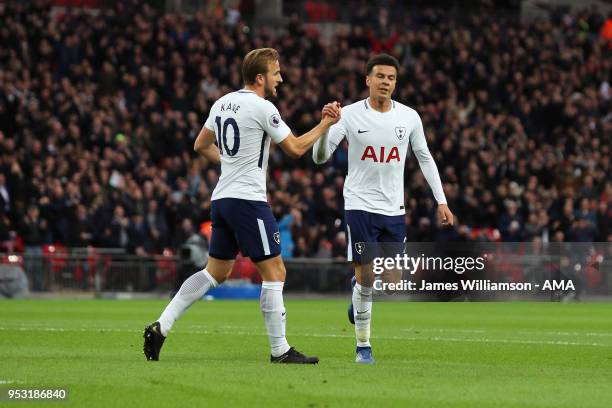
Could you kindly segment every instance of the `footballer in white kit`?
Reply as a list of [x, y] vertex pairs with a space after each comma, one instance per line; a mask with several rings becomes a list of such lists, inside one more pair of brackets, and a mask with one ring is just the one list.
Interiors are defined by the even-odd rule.
[[235, 259], [239, 249], [255, 263], [280, 254], [280, 241], [278, 227], [267, 202], [266, 189], [266, 177], [269, 151], [271, 139], [278, 145], [292, 132], [281, 118], [277, 108], [270, 102], [260, 97], [254, 91], [243, 89], [227, 94], [214, 103], [204, 127], [215, 133], [222, 168], [221, 175], [211, 197], [212, 236], [209, 254], [214, 258], [225, 260]]
[[357, 343], [356, 362], [369, 364], [373, 363], [370, 338], [372, 280], [371, 268], [362, 268], [362, 264], [368, 266], [377, 254], [372, 248], [374, 243], [387, 243], [385, 248], [394, 252], [381, 255], [392, 256], [403, 251], [406, 238], [404, 191], [404, 170], [409, 147], [414, 154], [439, 206], [438, 211], [444, 224], [453, 224], [453, 216], [446, 204], [446, 200], [436, 165], [428, 149], [420, 117], [414, 109], [391, 99], [399, 69], [399, 62], [391, 55], [381, 54], [368, 60], [366, 82], [370, 91], [369, 97], [342, 108], [342, 117], [313, 147], [313, 158], [316, 163], [322, 163], [328, 160], [342, 140], [346, 138], [348, 145], [348, 172], [344, 186], [345, 214], [348, 253], [346, 258], [355, 265], [355, 284], [348, 318], [355, 324]]
[[286, 269], [280, 255], [280, 238], [277, 224], [267, 200], [266, 191], [266, 177], [270, 143], [274, 141], [293, 158], [301, 157], [328, 128], [339, 120], [340, 109], [337, 103], [328, 104], [323, 108], [321, 123], [297, 139], [283, 121], [276, 107], [265, 98], [276, 94], [276, 86], [282, 82], [278, 52], [270, 47], [250, 51], [242, 62], [242, 72], [245, 88], [225, 95], [215, 102], [203, 127], [194, 144], [194, 150], [203, 157], [221, 164], [221, 175], [212, 195], [211, 211], [212, 227], [208, 265], [188, 278], [157, 320], [145, 328], [143, 350], [147, 360], [158, 360], [162, 345], [177, 319], [209, 290], [224, 281], [230, 275], [238, 251], [251, 258], [262, 277], [260, 307], [268, 335], [271, 350], [270, 361], [274, 363], [315, 364], [319, 361], [317, 357], [307, 357], [289, 345], [285, 337], [286, 314], [282, 295]]

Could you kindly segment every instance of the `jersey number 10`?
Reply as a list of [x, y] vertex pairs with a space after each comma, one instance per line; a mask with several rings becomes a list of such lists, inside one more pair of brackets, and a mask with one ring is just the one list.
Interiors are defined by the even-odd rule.
[[[240, 144], [240, 134], [238, 125], [234, 118], [227, 118], [224, 122], [222, 126], [221, 121], [221, 117], [217, 116], [215, 120], [218, 130], [217, 135], [218, 139], [217, 141], [219, 148], [221, 154], [223, 155], [223, 148], [225, 148], [225, 152], [231, 157], [237, 154]], [[233, 127], [234, 141], [232, 149], [230, 150], [227, 143], [227, 130], [230, 125]]]
[[[223, 155], [224, 149], [226, 154], [231, 157], [236, 155], [240, 146], [240, 133], [238, 125], [234, 118], [227, 118], [222, 125], [220, 116], [215, 117], [215, 122], [217, 126], [217, 142], [221, 156]], [[264, 132], [262, 139], [258, 163], [258, 167], [262, 168], [263, 164], [263, 155], [267, 134]], [[229, 149], [227, 142], [227, 130], [230, 125], [233, 129], [233, 133], [234, 137], [232, 149]]]

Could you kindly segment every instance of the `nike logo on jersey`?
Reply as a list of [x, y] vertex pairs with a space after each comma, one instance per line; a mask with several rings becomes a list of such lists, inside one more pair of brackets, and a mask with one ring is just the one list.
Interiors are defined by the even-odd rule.
[[370, 310], [366, 310], [361, 312], [357, 310], [356, 309], [356, 314], [360, 315], [363, 314], [370, 312], [368, 311]]
[[365, 133], [370, 131], [368, 130], [362, 130], [358, 129], [358, 134], [360, 134]]

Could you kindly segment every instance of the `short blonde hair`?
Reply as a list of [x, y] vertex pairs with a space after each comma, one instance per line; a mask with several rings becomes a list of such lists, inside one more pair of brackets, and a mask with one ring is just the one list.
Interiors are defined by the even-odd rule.
[[255, 49], [249, 52], [245, 57], [242, 64], [242, 75], [244, 83], [248, 85], [255, 83], [255, 79], [258, 74], [266, 74], [268, 71], [268, 63], [280, 60], [279, 59], [279, 54], [274, 48], [262, 48], [258, 49]]

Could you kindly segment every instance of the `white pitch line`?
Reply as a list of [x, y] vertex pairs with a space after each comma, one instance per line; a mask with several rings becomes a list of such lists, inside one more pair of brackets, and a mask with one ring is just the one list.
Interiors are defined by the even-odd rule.
[[605, 337], [612, 337], [612, 332], [607, 333], [603, 332], [577, 332], [555, 331], [516, 331], [509, 329], [482, 330], [472, 329], [456, 329], [434, 328], [425, 328], [412, 327], [408, 328], [403, 328], [398, 330], [405, 332], [429, 332], [452, 333], [470, 333], [481, 334], [495, 332], [506, 332], [531, 335], [535, 334], [540, 335], [569, 336]]
[[520, 331], [517, 333], [524, 334], [544, 334], [548, 335], [571, 336], [576, 336], [599, 337], [612, 337], [612, 333], [596, 332], [565, 332], [561, 331], [557, 332], [553, 331], [548, 331], [544, 332], [538, 331], [534, 332], [526, 331]]
[[[425, 336], [418, 337], [414, 336], [376, 336], [376, 338], [384, 340], [421, 341], [455, 342], [484, 343], [519, 344], [540, 345], [573, 346], [612, 347], [612, 344], [559, 341], [551, 341], [508, 339], [472, 338]], [[56, 332], [110, 332], [137, 333], [138, 331], [129, 329], [105, 328], [71, 328], [49, 327], [34, 327], [0, 327], [0, 331], [33, 331]], [[265, 336], [265, 332], [230, 330], [180, 330], [179, 333], [187, 334], [226, 335], [251, 336]], [[297, 336], [321, 338], [354, 338], [354, 334], [314, 333], [292, 333], [293, 336]]]
[[466, 329], [456, 329], [434, 328], [425, 328], [412, 327], [408, 328], [404, 328], [398, 330], [406, 332], [441, 332], [470, 333], [482, 334], [487, 332], [486, 330]]

